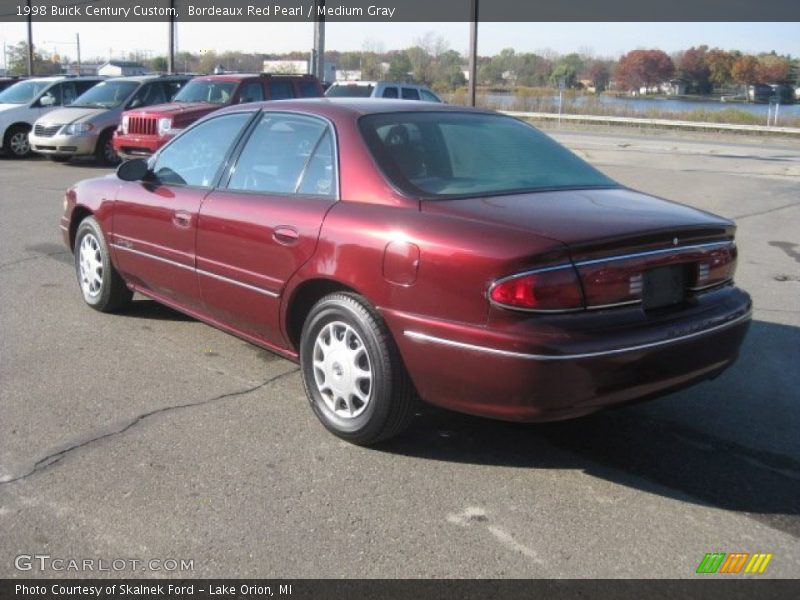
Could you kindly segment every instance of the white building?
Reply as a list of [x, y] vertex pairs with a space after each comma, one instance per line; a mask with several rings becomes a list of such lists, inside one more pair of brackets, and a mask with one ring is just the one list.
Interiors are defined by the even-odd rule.
[[263, 72], [267, 73], [282, 74], [289, 74], [296, 75], [309, 73], [309, 63], [305, 60], [264, 60], [262, 68]]
[[97, 74], [101, 76], [107, 76], [111, 77], [143, 75], [148, 71], [145, 67], [139, 63], [129, 61], [115, 60], [110, 60], [104, 64], [97, 70]]

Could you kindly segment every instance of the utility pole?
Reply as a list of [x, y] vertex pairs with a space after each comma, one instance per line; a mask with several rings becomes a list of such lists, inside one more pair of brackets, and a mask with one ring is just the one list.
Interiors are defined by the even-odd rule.
[[170, 0], [170, 10], [169, 25], [168, 46], [169, 44], [167, 63], [167, 69], [169, 74], [173, 74], [175, 70], [175, 29], [174, 6], [175, 2], [174, 0]]
[[468, 94], [468, 100], [469, 106], [476, 107], [477, 63], [477, 35], [479, 0], [471, 0], [470, 44], [469, 69]]
[[325, 18], [324, 13], [320, 16], [319, 8], [325, 9], [325, 0], [315, 0], [314, 7], [315, 14], [314, 29], [314, 49], [312, 53], [312, 72], [322, 83], [325, 73], [324, 74], [325, 62], [324, 58], [325, 52]]
[[28, 13], [27, 26], [27, 66], [28, 76], [32, 77], [34, 74], [33, 45], [32, 40], [32, 27], [31, 0], [27, 0]]
[[79, 33], [76, 32], [77, 59], [77, 73], [79, 77], [82, 73], [81, 59], [80, 42], [80, 38]]

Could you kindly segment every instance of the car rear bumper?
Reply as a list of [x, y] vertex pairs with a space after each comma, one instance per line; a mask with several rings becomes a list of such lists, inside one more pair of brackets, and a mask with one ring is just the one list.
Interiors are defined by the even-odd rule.
[[94, 153], [98, 139], [97, 135], [82, 136], [72, 135], [56, 135], [51, 137], [37, 136], [32, 133], [29, 136], [29, 141], [34, 152], [51, 155], [72, 156], [90, 155]]
[[453, 410], [508, 420], [539, 421], [564, 419], [584, 415], [605, 407], [644, 399], [667, 393], [718, 375], [735, 361], [750, 322], [751, 304], [749, 296], [735, 287], [712, 294], [706, 306], [696, 306], [686, 314], [666, 316], [656, 322], [583, 330], [575, 328], [557, 330], [551, 323], [543, 326], [534, 318], [511, 330], [475, 327], [432, 321], [388, 311], [384, 313], [415, 386], [424, 400]]

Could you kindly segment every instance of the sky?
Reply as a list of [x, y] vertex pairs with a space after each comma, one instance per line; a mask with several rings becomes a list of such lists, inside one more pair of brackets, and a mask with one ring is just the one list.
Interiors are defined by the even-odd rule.
[[[655, 47], [670, 52], [701, 44], [752, 53], [776, 51], [780, 54], [800, 55], [800, 23], [549, 23], [520, 22], [514, 23], [480, 23], [478, 39], [480, 55], [492, 55], [509, 46], [519, 52], [555, 51], [561, 54], [588, 51], [598, 56], [617, 57], [631, 49]], [[34, 44], [61, 55], [75, 56], [75, 34], [80, 33], [82, 58], [86, 61], [96, 57], [121, 58], [131, 51], [148, 52], [153, 56], [166, 54], [167, 24], [160, 23], [33, 23]], [[178, 28], [178, 49], [192, 52], [238, 50], [246, 52], [279, 53], [312, 48], [312, 23], [179, 23]], [[387, 50], [407, 48], [428, 33], [443, 37], [450, 48], [467, 54], [469, 23], [328, 23], [326, 28], [326, 49], [343, 51], [368, 49]], [[13, 44], [26, 39], [25, 23], [0, 22], [0, 43]]]

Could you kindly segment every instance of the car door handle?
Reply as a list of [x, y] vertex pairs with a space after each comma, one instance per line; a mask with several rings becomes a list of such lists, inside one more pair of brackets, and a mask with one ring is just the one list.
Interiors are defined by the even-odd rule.
[[190, 228], [192, 221], [192, 214], [186, 211], [176, 210], [173, 214], [172, 219], [173, 223], [178, 227], [185, 228]]
[[296, 243], [299, 239], [299, 233], [294, 227], [288, 226], [277, 226], [273, 229], [272, 238], [278, 243], [285, 245], [291, 245]]

